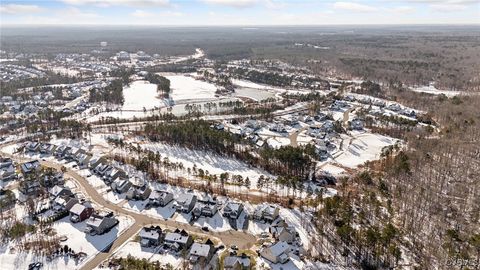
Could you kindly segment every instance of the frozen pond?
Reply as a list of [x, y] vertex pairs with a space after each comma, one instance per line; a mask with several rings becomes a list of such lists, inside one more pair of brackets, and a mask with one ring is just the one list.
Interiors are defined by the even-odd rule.
[[244, 87], [240, 87], [235, 89], [235, 91], [234, 96], [241, 97], [246, 97], [254, 100], [255, 101], [259, 101], [264, 100], [270, 98], [274, 98], [275, 94], [266, 90], [252, 88]]
[[166, 106], [163, 100], [158, 98], [157, 88], [156, 84], [152, 84], [145, 81], [134, 81], [128, 86], [124, 87], [123, 92], [124, 97], [125, 101], [123, 105], [122, 110], [143, 110], [143, 108], [148, 110], [157, 107]]
[[216, 86], [210, 83], [194, 79], [193, 77], [182, 75], [167, 75], [166, 78], [170, 80], [170, 86], [172, 91], [170, 95], [172, 99], [176, 102], [182, 100], [191, 100], [192, 102], [195, 100], [206, 100], [215, 98]]

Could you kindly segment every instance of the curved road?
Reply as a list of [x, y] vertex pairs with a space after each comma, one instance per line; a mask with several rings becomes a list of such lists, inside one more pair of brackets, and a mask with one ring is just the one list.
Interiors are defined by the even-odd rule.
[[[111, 255], [112, 253], [140, 231], [143, 226], [152, 225], [162, 225], [166, 227], [182, 229], [191, 233], [200, 234], [219, 239], [225, 245], [236, 245], [242, 249], [249, 249], [255, 244], [256, 238], [252, 235], [242, 231], [236, 231], [232, 230], [221, 232], [210, 232], [207, 234], [199, 228], [188, 224], [182, 223], [172, 220], [166, 220], [149, 216], [136, 212], [130, 211], [104, 199], [102, 195], [98, 193], [96, 189], [90, 185], [86, 179], [74, 171], [67, 168], [65, 175], [69, 176], [81, 187], [94, 203], [110, 210], [130, 217], [134, 219], [134, 224], [122, 232], [114, 241], [108, 251], [99, 253], [94, 257], [83, 265], [81, 269], [93, 269], [99, 265]], [[43, 166], [54, 168], [60, 170], [63, 165], [48, 161], [40, 161]], [[1, 152], [3, 156], [8, 156], [13, 159], [25, 161], [24, 159], [5, 153]]]

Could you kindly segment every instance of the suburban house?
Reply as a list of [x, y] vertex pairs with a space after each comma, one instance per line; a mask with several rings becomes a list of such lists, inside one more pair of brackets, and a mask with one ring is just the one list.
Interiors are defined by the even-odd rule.
[[289, 259], [289, 255], [292, 250], [289, 244], [285, 242], [280, 241], [268, 247], [266, 247], [261, 250], [260, 251], [260, 255], [264, 258], [273, 263], [279, 263], [283, 264], [287, 262]]
[[296, 237], [297, 233], [294, 228], [289, 226], [283, 219], [278, 219], [273, 222], [269, 228], [269, 231], [272, 236], [278, 241], [286, 242], [290, 244], [293, 243]]
[[72, 191], [69, 188], [57, 185], [55, 186], [49, 190], [49, 193], [52, 198], [55, 198], [61, 196], [67, 196], [72, 197], [73, 195]]
[[210, 240], [207, 240], [207, 243], [203, 244], [197, 243], [193, 243], [189, 253], [189, 260], [190, 264], [195, 265], [198, 267], [203, 267], [200, 269], [208, 269], [208, 267], [206, 267], [210, 262], [212, 258], [215, 253], [215, 248]]
[[83, 155], [87, 155], [87, 153], [84, 149], [78, 148], [76, 149], [74, 149], [76, 150], [72, 152], [72, 159], [78, 163], [80, 159]]
[[87, 168], [89, 164], [89, 162], [92, 157], [92, 155], [88, 153], [83, 153], [79, 155], [77, 159], [77, 164], [78, 164], [80, 168]]
[[134, 186], [130, 187], [126, 194], [126, 198], [128, 199], [141, 200], [146, 200], [150, 196], [152, 191], [151, 190], [148, 186], [149, 185], [144, 185], [142, 186]]
[[93, 214], [94, 210], [93, 206], [88, 202], [80, 203], [79, 204], [77, 200], [77, 203], [73, 205], [69, 211], [70, 213], [70, 219], [73, 223], [80, 222], [87, 219]]
[[8, 166], [2, 167], [0, 169], [0, 180], [3, 181], [7, 181], [15, 179], [17, 176], [15, 168], [12, 163]]
[[350, 128], [353, 130], [363, 130], [364, 124], [362, 120], [357, 118], [353, 119], [350, 123]]
[[162, 229], [158, 226], [155, 227], [153, 226], [149, 227], [145, 227], [140, 231], [139, 236], [141, 240], [140, 241], [140, 245], [143, 247], [156, 247], [160, 245], [161, 244], [162, 236]]
[[54, 175], [44, 175], [42, 179], [40, 181], [42, 186], [47, 187], [53, 187], [57, 185], [63, 185], [64, 183], [63, 173], [59, 172], [57, 173], [52, 174]]
[[71, 208], [77, 203], [78, 203], [78, 199], [68, 196], [58, 196], [60, 197], [56, 197], [53, 202], [53, 209], [57, 211], [57, 212], [70, 211]]
[[27, 196], [38, 195], [38, 194], [42, 189], [39, 182], [37, 181], [23, 181], [20, 183], [19, 190], [19, 191], [23, 194]]
[[197, 217], [203, 216], [206, 217], [211, 217], [215, 215], [217, 213], [218, 209], [216, 204], [209, 204], [201, 203], [197, 203], [193, 210], [193, 215]]
[[279, 216], [279, 209], [277, 206], [266, 204], [261, 204], [263, 205], [258, 205], [254, 212], [253, 217], [257, 220], [263, 220], [271, 223], [273, 221]]
[[188, 250], [192, 244], [193, 242], [193, 238], [186, 232], [184, 230], [180, 231], [176, 230], [176, 231], [172, 233], [173, 232], [167, 233], [165, 234], [164, 243], [168, 248], [178, 251], [183, 250]]
[[32, 152], [38, 152], [40, 149], [40, 143], [38, 142], [28, 142], [25, 146], [25, 151]]
[[228, 218], [231, 219], [238, 219], [240, 216], [243, 210], [243, 204], [241, 203], [229, 201], [230, 202], [227, 202], [223, 209], [223, 216]]
[[[112, 167], [110, 168], [112, 169], [107, 170], [103, 176], [104, 181], [107, 183], [111, 183], [115, 181], [120, 178], [126, 178], [126, 173], [122, 170], [118, 168]], [[126, 190], [125, 191], [126, 193]]]
[[108, 232], [108, 231], [119, 223], [119, 221], [111, 215], [107, 215], [105, 216], [97, 214], [92, 214], [90, 218], [86, 221], [86, 225], [85, 232], [90, 234], [91, 235], [97, 235], [102, 234]]
[[93, 172], [98, 175], [101, 176], [102, 176], [108, 171], [112, 169], [113, 168], [109, 165], [105, 163], [101, 162], [95, 168], [94, 166]]
[[157, 207], [158, 206], [164, 207], [170, 203], [172, 200], [173, 202], [173, 194], [169, 192], [165, 191], [153, 190], [155, 191], [152, 191], [148, 199], [148, 204], [151, 206]]
[[97, 156], [93, 156], [89, 159], [87, 167], [92, 170], [94, 169], [99, 165], [102, 163], [105, 163], [105, 159], [102, 157]]
[[55, 156], [60, 159], [65, 158], [67, 154], [67, 152], [71, 150], [71, 147], [64, 145], [60, 145], [62, 146], [57, 147], [55, 151]]
[[224, 259], [224, 266], [223, 266], [225, 270], [250, 270], [251, 266], [251, 261], [249, 257], [244, 253], [240, 256], [234, 255], [232, 254]]
[[189, 213], [194, 207], [197, 201], [197, 196], [192, 194], [184, 193], [185, 194], [180, 194], [178, 198], [177, 198], [175, 202], [175, 206], [176, 210], [180, 212]]
[[1, 158], [0, 156], [0, 169], [1, 169], [12, 166], [13, 164], [13, 160], [10, 158]]
[[41, 166], [38, 160], [33, 160], [35, 161], [32, 161], [21, 164], [21, 170], [23, 174], [28, 174], [40, 170]]
[[124, 179], [118, 178], [111, 183], [111, 188], [116, 192], [121, 194], [126, 192], [132, 187], [132, 183], [128, 180], [129, 179], [123, 178]]
[[54, 153], [55, 149], [57, 148], [54, 144], [46, 143], [42, 143], [42, 145], [40, 147], [40, 153], [45, 154], [50, 154]]

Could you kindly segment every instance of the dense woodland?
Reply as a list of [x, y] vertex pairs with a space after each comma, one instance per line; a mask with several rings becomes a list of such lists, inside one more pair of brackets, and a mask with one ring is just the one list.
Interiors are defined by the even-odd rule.
[[259, 155], [253, 154], [256, 150], [251, 146], [249, 142], [242, 138], [229, 132], [212, 128], [211, 123], [201, 120], [186, 120], [188, 121], [153, 124], [147, 124], [144, 129], [145, 135], [151, 140], [155, 142], [159, 141], [182, 146], [192, 149], [202, 150], [226, 156], [238, 158], [253, 166], [258, 166], [276, 175], [281, 175], [285, 176], [285, 184], [292, 185], [297, 185], [306, 179], [311, 169], [313, 159], [315, 155], [313, 147], [282, 147], [278, 149], [267, 148], [259, 150]]
[[152, 73], [148, 73], [145, 77], [146, 80], [153, 84], [157, 84], [157, 92], [159, 92], [160, 93], [162, 97], [167, 98], [169, 97], [171, 91], [170, 86], [170, 79], [169, 81], [166, 77], [156, 74]]
[[[434, 118], [443, 127], [440, 132], [440, 136], [431, 137], [431, 131], [423, 129], [410, 129], [396, 134], [406, 141], [406, 147], [388, 147], [383, 153], [383, 158], [376, 162], [370, 162], [364, 171], [353, 177], [341, 180], [338, 187], [340, 195], [324, 201], [325, 207], [318, 210], [315, 221], [321, 233], [318, 240], [319, 245], [330, 251], [323, 254], [327, 257], [335, 256], [344, 258], [343, 263], [356, 264], [365, 269], [377, 269], [403, 267], [413, 267], [417, 269], [446, 269], [452, 267], [456, 269], [476, 269], [479, 263], [480, 239], [480, 181], [480, 148], [478, 144], [480, 127], [478, 122], [480, 97], [444, 98], [437, 96], [406, 92], [388, 93], [404, 103], [431, 112]], [[326, 248], [333, 243], [337, 244], [335, 250]]]
[[96, 102], [105, 102], [111, 104], [116, 104], [121, 105], [124, 103], [123, 88], [123, 82], [120, 80], [114, 80], [107, 86], [103, 88], [98, 89], [96, 88], [90, 89], [89, 96], [89, 102], [95, 103]]

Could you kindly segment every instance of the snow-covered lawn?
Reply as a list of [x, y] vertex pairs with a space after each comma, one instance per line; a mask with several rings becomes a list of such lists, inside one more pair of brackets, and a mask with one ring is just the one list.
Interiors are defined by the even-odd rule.
[[335, 159], [336, 162], [346, 167], [354, 168], [365, 163], [366, 161], [375, 160], [380, 158], [381, 151], [383, 147], [395, 144], [397, 141], [396, 139], [385, 136], [378, 134], [356, 132], [352, 132], [353, 137], [349, 143], [348, 138], [344, 141], [343, 152], [338, 155]]
[[186, 100], [207, 99], [211, 99], [215, 98], [215, 91], [217, 90], [216, 86], [210, 83], [198, 80], [192, 77], [183, 75], [167, 75], [166, 78], [170, 80], [171, 92], [170, 97], [175, 101]]
[[63, 256], [56, 258], [51, 261], [47, 261], [45, 256], [38, 256], [30, 253], [14, 251], [15, 243], [12, 242], [6, 245], [0, 246], [0, 263], [1, 269], [28, 269], [28, 264], [36, 262], [40, 262], [44, 264], [43, 269], [79, 269], [83, 264], [110, 245], [124, 230], [134, 223], [130, 218], [123, 216], [116, 216], [119, 220], [119, 224], [106, 233], [102, 235], [91, 236], [83, 232], [87, 222], [71, 223], [68, 216], [52, 224], [52, 226], [59, 236], [66, 236], [67, 240], [59, 244], [66, 245], [72, 249], [76, 253], [83, 252], [87, 255], [83, 260], [77, 261], [67, 256]]
[[197, 226], [202, 227], [208, 227], [210, 230], [215, 231], [227, 231], [232, 229], [227, 220], [223, 218], [219, 211], [212, 217], [201, 217], [193, 223]]
[[[258, 269], [282, 270], [300, 270], [304, 269], [305, 263], [298, 258], [298, 257], [294, 255], [289, 255], [290, 260], [284, 264], [279, 264], [281, 263], [274, 264], [267, 260], [262, 257], [259, 257], [257, 262], [257, 266], [261, 268]], [[267, 268], [262, 268], [262, 267], [266, 267]]]
[[155, 249], [149, 248], [141, 247], [138, 242], [133, 241], [128, 242], [114, 253], [113, 257], [120, 257], [125, 258], [130, 255], [138, 259], [145, 259], [151, 262], [160, 261], [161, 265], [165, 266], [169, 264], [174, 268], [172, 269], [177, 269], [181, 266], [182, 258], [174, 255], [168, 252], [161, 254], [155, 253]]

